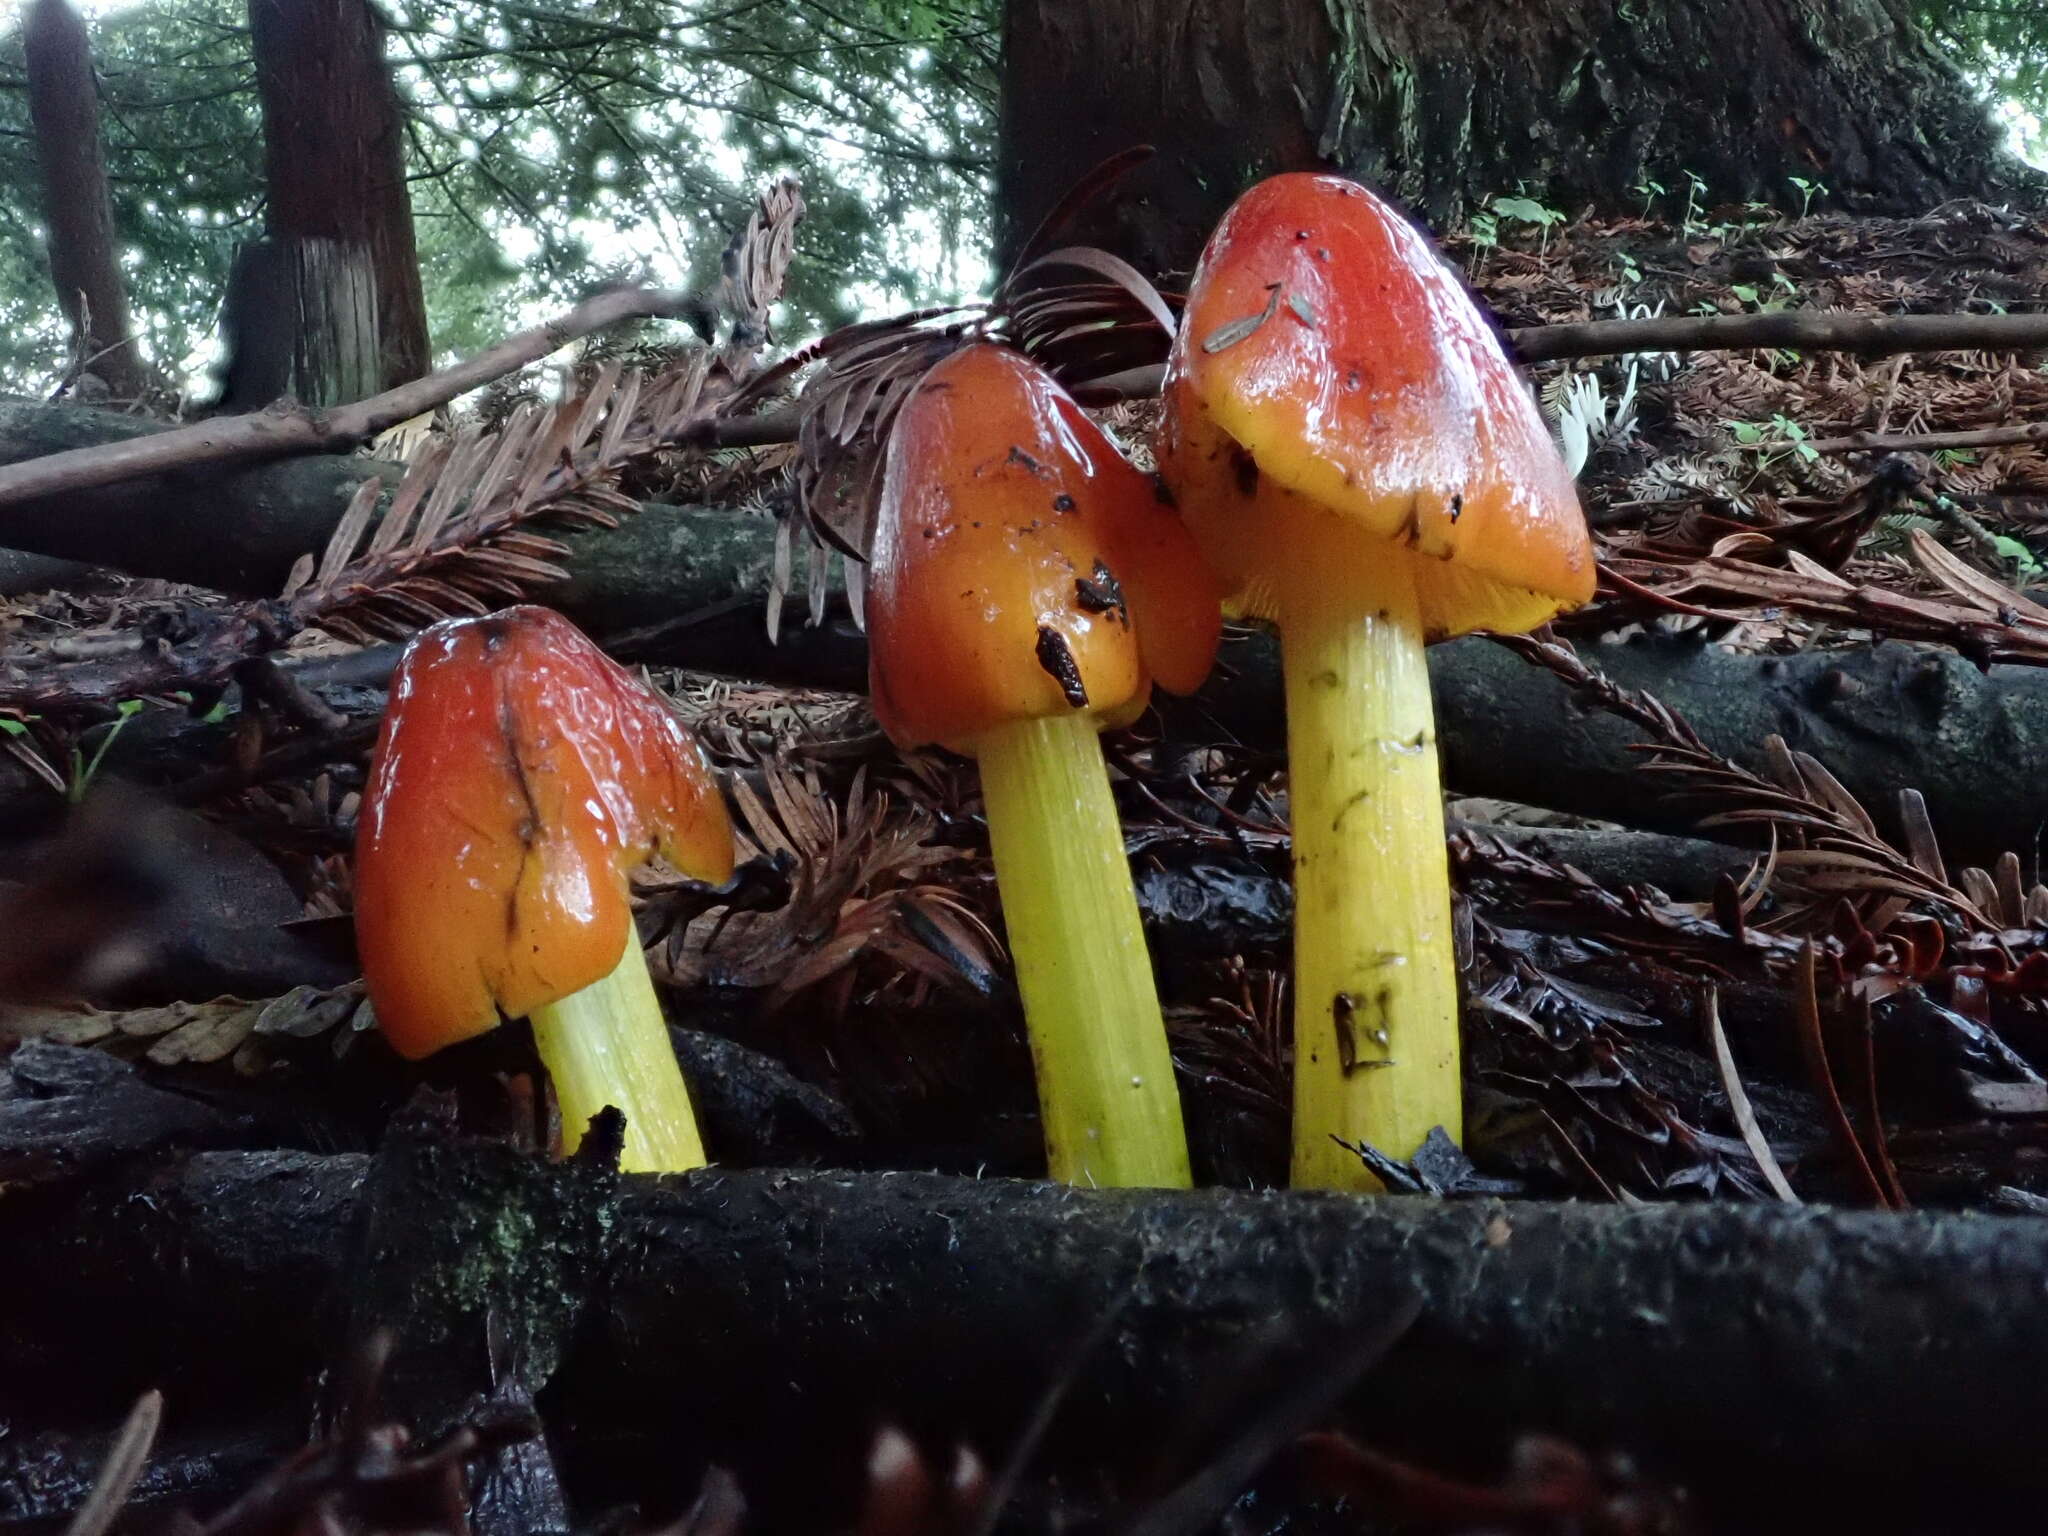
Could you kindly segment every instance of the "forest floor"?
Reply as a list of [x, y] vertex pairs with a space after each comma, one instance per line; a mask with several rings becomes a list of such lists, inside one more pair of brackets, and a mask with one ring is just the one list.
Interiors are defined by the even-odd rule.
[[[2048, 435], [2048, 350], [1852, 354], [1762, 347], [1543, 362], [1532, 374], [1571, 457], [1606, 571], [1596, 603], [1529, 641], [1461, 640], [1436, 657], [1465, 1001], [1466, 1138], [1375, 1169], [1410, 1194], [1387, 1263], [1416, 1266], [1421, 1322], [1366, 1341], [1259, 1337], [1247, 1291], [1223, 1330], [1201, 1297], [1248, 1281], [1187, 1256], [1187, 1294], [1065, 1315], [965, 1280], [868, 1206], [880, 1171], [1033, 1179], [1043, 1168], [1031, 1073], [971, 766], [889, 747], [867, 710], [837, 557], [811, 557], [809, 586], [776, 567], [803, 446], [646, 451], [606, 481], [608, 504], [716, 508], [741, 534], [663, 610], [584, 577], [574, 612], [614, 653], [644, 665], [728, 775], [743, 869], [721, 892], [659, 870], [640, 883], [641, 930], [725, 1183], [636, 1193], [594, 1167], [503, 1167], [499, 1152], [551, 1144], [550, 1101], [517, 1028], [408, 1065], [378, 1039], [352, 956], [350, 860], [368, 753], [406, 611], [358, 607], [173, 686], [108, 689], [106, 667], [218, 648], [248, 601], [127, 563], [0, 602], [0, 1413], [0, 1530], [55, 1529], [80, 1506], [137, 1391], [163, 1388], [166, 1424], [124, 1529], [192, 1507], [217, 1531], [594, 1527], [613, 1504], [697, 1532], [856, 1524], [872, 1536], [1090, 1524], [1258, 1529], [1752, 1529], [1854, 1504], [1888, 1530], [2038, 1497], [2038, 1456], [2004, 1464], [2048, 1378], [2043, 1327], [1935, 1348], [1913, 1309], [2027, 1293], [2033, 1222], [2048, 1209], [2048, 906], [2038, 846], [2048, 815], [2048, 582]], [[1166, 1004], [1199, 1185], [1261, 1192], [1285, 1183], [1289, 1096], [1287, 799], [1270, 648], [1233, 631], [1213, 688], [1108, 740], [1128, 847]], [[1605, 220], [1446, 246], [1504, 327], [1788, 311], [1940, 315], [2030, 313], [2048, 290], [2048, 221], [1962, 204], [1898, 222], [1704, 209], [1690, 225]], [[1712, 1273], [1651, 1267], [1640, 1291], [1543, 1279], [1527, 1338], [1489, 1312], [1498, 1374], [1442, 1362], [1435, 1246], [1485, 1248], [1510, 1219], [1540, 1248], [1549, 1216], [1514, 1201], [1569, 1201], [1555, 1264], [1622, 1263], [1636, 1232], [1712, 1257]], [[1130, 1229], [1262, 1232], [1263, 1206], [1109, 1203], [1086, 1217], [980, 1208], [940, 1183], [914, 1186], [988, 1273], [1025, 1230], [1047, 1266], [1070, 1222], [1103, 1222], [1106, 1254]], [[667, 1239], [755, 1201], [871, 1274], [784, 1274], [778, 1249], [705, 1290], [620, 1276]], [[518, 1306], [445, 1250], [396, 1256], [398, 1231], [453, 1229], [483, 1209], [547, 1238]], [[1797, 1208], [1804, 1233], [1878, 1254], [1841, 1283], [1866, 1294], [1935, 1253], [1957, 1269], [1869, 1311], [1778, 1306], [1848, 1260], [1772, 1247]], [[1390, 1417], [1372, 1371], [1385, 1350], [1417, 1352], [1465, 1395]], [[599, 337], [575, 371], [594, 390], [689, 367], [686, 354]], [[1564, 1315], [1667, 1306], [1696, 1332], [1638, 1371], [1622, 1324]], [[1810, 1327], [1816, 1385], [1783, 1357], [1716, 1386], [1714, 1359]], [[488, 390], [469, 425], [508, 432], [549, 381], [532, 369]], [[1262, 1249], [1281, 1298], [1292, 1252], [1336, 1295], [1348, 1270], [1291, 1228]], [[665, 1328], [701, 1353], [655, 1386], [632, 1354]], [[1209, 1362], [1165, 1405], [1133, 1386], [1179, 1349]], [[1139, 399], [1102, 417], [1140, 457], [1156, 406]], [[1038, 1404], [1075, 1421], [1003, 1471]], [[1757, 1478], [1820, 1467], [1804, 1491], [1760, 1512]], [[755, 1169], [846, 1170], [785, 1184], [749, 1185]], [[1699, 1417], [1654, 1405], [1699, 1386]], [[1288, 1480], [1253, 1476], [1289, 1444]], [[550, 586], [500, 562], [534, 601]], [[758, 635], [771, 602], [787, 644]]]

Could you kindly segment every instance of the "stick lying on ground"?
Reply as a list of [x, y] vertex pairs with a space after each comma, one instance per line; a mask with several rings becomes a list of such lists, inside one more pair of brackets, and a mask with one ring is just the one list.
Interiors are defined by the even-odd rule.
[[[701, 296], [665, 290], [639, 289], [599, 294], [545, 325], [514, 335], [461, 364], [356, 403], [321, 411], [298, 408], [226, 417], [115, 445], [81, 447], [0, 467], [0, 510], [50, 496], [103, 488], [151, 475], [353, 449], [382, 431], [526, 365], [583, 336], [629, 319], [657, 317], [705, 321], [710, 308]], [[1848, 352], [1868, 357], [1943, 350], [2024, 350], [2048, 346], [2048, 315], [1833, 315], [1800, 310], [1739, 316], [1679, 316], [1514, 328], [1506, 336], [1523, 363], [1632, 353], [1784, 347]], [[730, 447], [794, 441], [800, 416], [788, 410], [709, 425], [702, 440]], [[1158, 392], [1154, 374], [1135, 369], [1121, 392], [1132, 399]]]
[[708, 330], [712, 312], [706, 300], [690, 293], [645, 289], [610, 292], [588, 299], [553, 321], [520, 333], [451, 368], [349, 405], [320, 410], [297, 406], [219, 418], [102, 446], [85, 446], [0, 467], [0, 507], [16, 506], [43, 497], [96, 489], [147, 476], [316, 453], [348, 452], [379, 433], [540, 359], [583, 336], [631, 318], [689, 318]]
[[[1353, 1401], [1361, 1424], [1380, 1442], [1475, 1455], [1496, 1436], [1541, 1430], [1638, 1453], [1701, 1485], [1786, 1472], [1817, 1499], [1967, 1491], [1973, 1513], [2048, 1491], [2036, 1430], [2048, 1411], [2048, 1315], [2037, 1302], [2048, 1259], [2048, 1222], [1723, 1205], [1611, 1207], [1217, 1192], [1088, 1192], [1050, 1185], [905, 1174], [722, 1172], [611, 1182], [587, 1168], [543, 1166], [500, 1148], [407, 1129], [376, 1157], [214, 1152], [113, 1178], [64, 1201], [0, 1203], [0, 1240], [17, 1259], [0, 1274], [0, 1381], [32, 1403], [39, 1374], [103, 1361], [113, 1394], [201, 1355], [232, 1394], [255, 1390], [235, 1362], [262, 1361], [267, 1382], [328, 1356], [315, 1295], [337, 1282], [361, 1324], [402, 1299], [408, 1325], [464, 1371], [488, 1326], [525, 1330], [532, 1359], [561, 1358], [555, 1399], [586, 1431], [639, 1437], [646, 1467], [686, 1444], [745, 1463], [863, 1441], [876, 1415], [903, 1415], [985, 1448], [1011, 1443], [1064, 1347], [1115, 1315], [1066, 1395], [1048, 1457], [1143, 1460], [1196, 1403], [1259, 1369], [1324, 1348], [1417, 1297], [1421, 1318]], [[555, 1233], [546, 1256], [461, 1233]], [[607, 1204], [604, 1219], [560, 1225], [563, 1201]], [[573, 1279], [535, 1286], [535, 1263]], [[352, 1259], [351, 1229], [375, 1239]]]

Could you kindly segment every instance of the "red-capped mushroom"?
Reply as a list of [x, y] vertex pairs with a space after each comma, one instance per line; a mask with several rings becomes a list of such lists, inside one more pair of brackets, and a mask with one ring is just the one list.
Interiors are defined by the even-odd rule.
[[1214, 232], [1199, 266], [1169, 365], [1159, 462], [1192, 531], [1245, 611], [1280, 625], [1286, 683], [1296, 884], [1295, 1184], [1374, 1188], [1374, 1179], [1340, 1140], [1366, 1140], [1394, 1157], [1410, 1157], [1434, 1125], [1459, 1133], [1460, 1106], [1457, 998], [1434, 725], [1423, 644], [1476, 629], [1523, 631], [1592, 596], [1594, 557], [1570, 477], [1491, 330], [1418, 232], [1363, 187], [1331, 175], [1289, 174], [1260, 183], [1241, 198]]
[[901, 411], [891, 435], [867, 597], [872, 694], [880, 721], [899, 746], [939, 743], [978, 758], [1004, 915], [1033, 1046], [1051, 1173], [1067, 1183], [1185, 1186], [1190, 1179], [1178, 1094], [1097, 731], [1141, 713], [1154, 680], [1176, 692], [1194, 689], [1210, 667], [1221, 623], [1218, 590], [1170, 507], [1053, 380], [1013, 351], [978, 343], [933, 368]]
[[437, 624], [413, 639], [397, 667], [359, 821], [355, 883], [358, 944], [379, 1026], [400, 1054], [416, 1059], [495, 1027], [503, 1016], [527, 1016], [561, 1105], [565, 1143], [573, 1151], [592, 1115], [611, 1104], [627, 1115], [625, 1168], [674, 1171], [703, 1164], [703, 1147], [632, 921], [627, 873], [657, 852], [689, 876], [715, 884], [731, 877], [734, 840], [725, 807], [697, 744], [668, 708], [557, 613], [533, 606]]

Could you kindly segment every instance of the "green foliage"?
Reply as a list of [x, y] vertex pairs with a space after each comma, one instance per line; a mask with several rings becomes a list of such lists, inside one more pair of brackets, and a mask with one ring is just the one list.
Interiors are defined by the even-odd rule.
[[[250, 235], [260, 190], [260, 129], [238, 0], [178, 0], [177, 4], [145, 4], [90, 19], [102, 87], [102, 130], [130, 294], [149, 354], [175, 365], [197, 350], [210, 330], [235, 242]], [[47, 383], [63, 366], [65, 341], [42, 250], [41, 181], [28, 128], [21, 39], [12, 33], [0, 37], [0, 385]]]
[[2038, 575], [2043, 569], [2032, 550], [2019, 539], [2004, 534], [1995, 534], [1992, 541], [1999, 554], [2011, 562], [2020, 575], [2030, 577]]
[[2039, 163], [2048, 155], [2041, 119], [2048, 118], [2048, 5], [2041, 0], [1917, 0], [1914, 10], [1923, 27], [2001, 107], [2001, 113], [2014, 133], [2015, 147]]
[[1562, 221], [1563, 213], [1526, 197], [1497, 197], [1491, 206], [1499, 216], [1547, 228]]
[[1686, 198], [1680, 222], [1681, 228], [1688, 236], [1695, 231], [1695, 215], [1700, 201], [1706, 190], [1706, 184], [1700, 176], [1689, 168], [1682, 171], [1687, 184]]
[[1547, 253], [1548, 236], [1551, 228], [1565, 221], [1563, 213], [1528, 196], [1496, 196], [1490, 205], [1492, 214], [1497, 218], [1535, 226], [1541, 231], [1540, 250]]
[[[882, 306], [924, 302], [974, 284], [987, 221], [999, 0], [795, 0], [771, 5], [659, 0], [390, 0], [388, 53], [408, 107], [408, 164], [435, 349], [466, 352], [608, 281], [707, 282], [724, 237], [764, 182], [786, 170], [799, 174], [809, 208], [782, 326], [803, 333]], [[204, 357], [235, 244], [260, 232], [262, 139], [243, 0], [147, 0], [89, 19], [101, 78], [107, 155], [135, 304], [151, 355], [181, 371]], [[19, 33], [0, 35], [0, 388], [45, 385], [62, 364], [63, 339], [40, 248], [40, 187], [27, 120]]]
[[66, 799], [73, 805], [82, 803], [108, 752], [127, 723], [146, 706], [140, 698], [118, 702], [116, 719], [108, 725], [96, 749], [88, 761], [81, 748], [74, 746], [69, 753], [69, 771], [66, 788]]
[[1773, 415], [1767, 422], [1730, 421], [1725, 424], [1738, 444], [1761, 448], [1767, 456], [1761, 462], [1767, 464], [1789, 451], [1803, 462], [1812, 463], [1820, 457], [1819, 452], [1811, 444], [1809, 431], [1782, 413]]

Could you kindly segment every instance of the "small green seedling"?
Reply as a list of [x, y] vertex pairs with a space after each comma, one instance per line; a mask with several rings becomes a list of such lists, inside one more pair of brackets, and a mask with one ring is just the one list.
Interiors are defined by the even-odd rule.
[[1802, 220], [1807, 217], [1812, 203], [1816, 198], [1826, 196], [1827, 189], [1824, 183], [1794, 175], [1787, 178], [1789, 182], [1801, 194], [1802, 200], [1800, 215]]
[[1496, 198], [1492, 205], [1493, 212], [1500, 217], [1538, 226], [1540, 233], [1539, 255], [1547, 254], [1548, 233], [1552, 227], [1563, 222], [1564, 216], [1561, 211], [1549, 207], [1531, 198], [1516, 196]]
[[1706, 190], [1706, 182], [1696, 173], [1687, 168], [1683, 173], [1687, 181], [1687, 195], [1680, 226], [1688, 235], [1695, 230], [1695, 213], [1700, 199]]
[[70, 773], [65, 792], [67, 801], [74, 805], [81, 804], [109, 750], [129, 720], [146, 706], [141, 699], [122, 700], [117, 706], [117, 715], [88, 762], [80, 748], [74, 746], [70, 753]]

